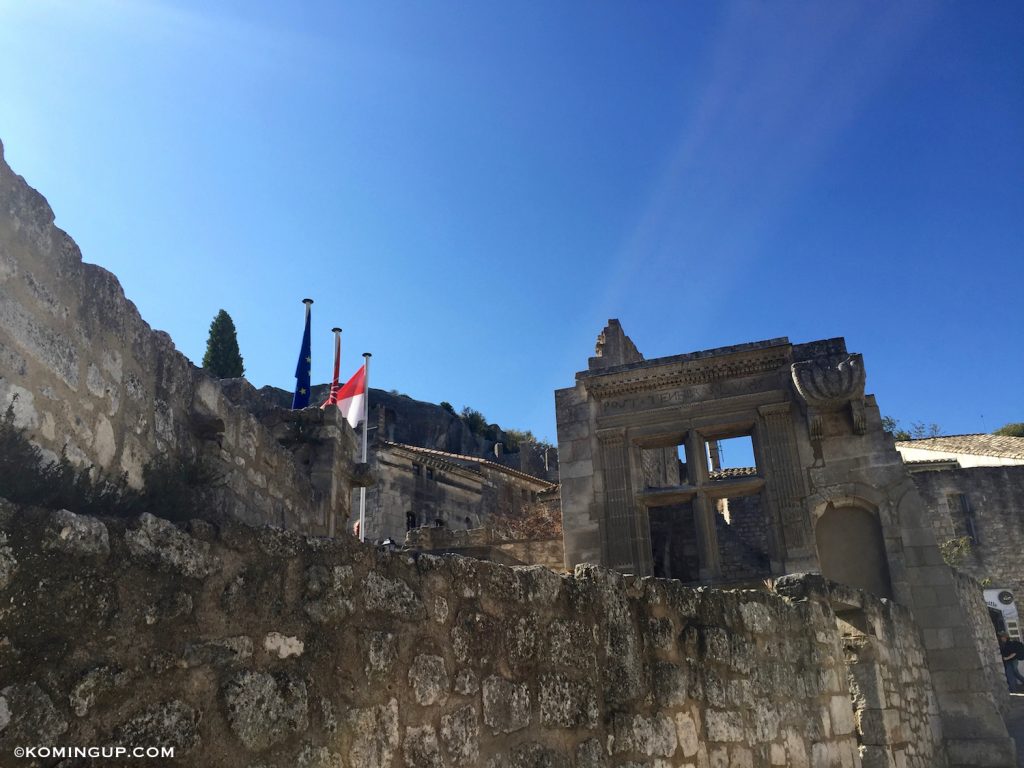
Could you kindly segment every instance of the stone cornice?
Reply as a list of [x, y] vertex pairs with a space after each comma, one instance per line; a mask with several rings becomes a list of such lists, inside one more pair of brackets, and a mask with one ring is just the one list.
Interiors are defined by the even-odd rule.
[[685, 356], [648, 361], [625, 369], [598, 375], [588, 375], [579, 377], [588, 393], [598, 399], [647, 392], [662, 389], [690, 386], [772, 372], [789, 366], [792, 361], [791, 346], [788, 342], [782, 341], [774, 345], [711, 356]]

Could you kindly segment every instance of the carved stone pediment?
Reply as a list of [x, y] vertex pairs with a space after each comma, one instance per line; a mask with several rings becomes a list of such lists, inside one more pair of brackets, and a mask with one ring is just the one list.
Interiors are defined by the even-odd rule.
[[808, 405], [820, 410], [836, 410], [851, 400], [863, 398], [865, 385], [865, 373], [862, 356], [858, 354], [852, 354], [838, 361], [829, 358], [793, 363], [791, 367], [792, 379], [797, 391]]

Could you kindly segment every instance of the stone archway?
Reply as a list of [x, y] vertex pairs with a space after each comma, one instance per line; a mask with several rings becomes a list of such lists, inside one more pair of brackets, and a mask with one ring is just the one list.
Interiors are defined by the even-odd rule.
[[879, 597], [892, 598], [892, 591], [888, 563], [882, 530], [877, 514], [857, 506], [833, 506], [829, 505], [817, 521], [815, 527], [815, 538], [822, 575], [828, 579], [869, 592]]

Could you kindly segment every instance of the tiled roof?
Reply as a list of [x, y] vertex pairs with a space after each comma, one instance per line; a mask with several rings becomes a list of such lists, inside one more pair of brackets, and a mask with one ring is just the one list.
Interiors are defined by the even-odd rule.
[[952, 454], [966, 454], [1018, 459], [1024, 459], [1024, 438], [989, 434], [967, 434], [926, 438], [896, 442], [897, 448], [913, 448]]
[[486, 467], [533, 483], [549, 486], [541, 490], [546, 490], [553, 485], [543, 479], [479, 457], [457, 454], [439, 450], [386, 441], [382, 441], [383, 444], [403, 449], [426, 456], [453, 462], [464, 462]]
[[729, 479], [729, 478], [753, 476], [757, 474], [757, 467], [737, 467], [709, 471], [709, 479], [714, 480]]

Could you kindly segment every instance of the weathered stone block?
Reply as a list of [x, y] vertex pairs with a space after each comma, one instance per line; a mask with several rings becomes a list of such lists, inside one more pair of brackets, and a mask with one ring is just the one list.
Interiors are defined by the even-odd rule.
[[449, 687], [449, 679], [443, 657], [432, 655], [422, 654], [416, 656], [409, 670], [408, 680], [416, 701], [422, 706], [427, 706], [435, 704], [444, 704], [448, 697]]
[[576, 680], [560, 674], [545, 674], [540, 677], [538, 698], [541, 724], [550, 727], [596, 729], [599, 713], [598, 702], [593, 687], [587, 682]]
[[436, 731], [431, 725], [416, 727], [409, 727], [405, 729], [405, 736], [403, 742], [403, 754], [405, 765], [409, 768], [442, 768], [445, 764], [440, 752]]
[[206, 542], [197, 541], [170, 522], [156, 517], [148, 513], [143, 513], [138, 519], [138, 528], [126, 532], [125, 538], [129, 551], [133, 557], [153, 562], [168, 570], [176, 571], [187, 577], [201, 579], [220, 569], [220, 563], [210, 552], [210, 545]]
[[611, 726], [613, 750], [615, 754], [634, 752], [649, 756], [670, 757], [674, 755], [678, 746], [675, 723], [672, 719], [664, 715], [654, 715], [649, 717], [637, 714], [616, 713], [613, 717]]
[[5, 755], [12, 755], [15, 747], [34, 745], [56, 745], [59, 736], [68, 730], [68, 721], [62, 712], [56, 708], [51, 698], [34, 682], [8, 686], [0, 691], [0, 747]]
[[396, 699], [391, 699], [388, 703], [354, 710], [349, 714], [348, 722], [352, 735], [352, 742], [349, 751], [350, 765], [368, 768], [391, 768], [394, 754], [399, 744], [399, 728], [398, 705]]
[[510, 733], [528, 727], [530, 720], [530, 700], [528, 686], [523, 683], [515, 683], [496, 676], [492, 676], [484, 680], [482, 689], [484, 722], [490, 727], [493, 733]]
[[116, 744], [128, 747], [174, 747], [175, 757], [186, 756], [194, 752], [201, 742], [199, 731], [200, 714], [194, 709], [180, 700], [172, 700], [149, 708], [131, 718], [116, 730]]
[[305, 683], [286, 674], [274, 676], [265, 672], [245, 671], [230, 679], [223, 688], [223, 695], [227, 709], [229, 722], [232, 732], [248, 750], [258, 751], [282, 741], [291, 734], [304, 731], [308, 726], [308, 703]]
[[479, 718], [476, 710], [471, 706], [467, 705], [441, 717], [441, 740], [448, 755], [453, 765], [460, 766], [476, 766], [479, 755]]
[[54, 550], [75, 556], [104, 558], [109, 555], [110, 549], [107, 528], [101, 521], [95, 518], [75, 514], [65, 509], [53, 513], [43, 538], [42, 545], [44, 549]]

